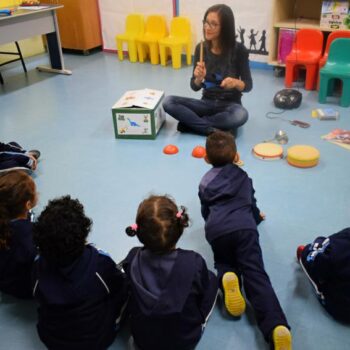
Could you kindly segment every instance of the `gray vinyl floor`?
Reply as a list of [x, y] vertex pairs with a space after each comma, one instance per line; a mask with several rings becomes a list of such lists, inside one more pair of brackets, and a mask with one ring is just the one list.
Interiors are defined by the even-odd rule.
[[[49, 199], [66, 194], [80, 199], [94, 223], [90, 241], [109, 252], [116, 261], [123, 259], [130, 249], [138, 244], [137, 239], [126, 237], [124, 228], [134, 222], [138, 203], [150, 193], [171, 194], [178, 203], [188, 208], [192, 223], [179, 242], [180, 247], [197, 251], [206, 259], [209, 267], [213, 270], [213, 257], [204, 235], [197, 190], [200, 179], [210, 167], [202, 161], [191, 156], [192, 147], [205, 144], [205, 137], [177, 133], [175, 121], [169, 116], [155, 141], [115, 140], [113, 129], [111, 107], [126, 90], [149, 88], [164, 90], [166, 95], [173, 94], [196, 97], [201, 96], [189, 89], [190, 67], [174, 70], [169, 66], [165, 67], [119, 61], [115, 54], [97, 53], [89, 56], [65, 55], [66, 67], [73, 70], [72, 76], [53, 75], [36, 71], [35, 66], [48, 62], [45, 55], [27, 61], [28, 75], [23, 74], [20, 66], [15, 65], [1, 71], [6, 84], [0, 87], [0, 140], [4, 142], [15, 140], [27, 148], [39, 148], [43, 155], [35, 177], [40, 197], [36, 212], [40, 212]], [[283, 79], [274, 77], [271, 69], [253, 69], [254, 90], [244, 96], [243, 102], [250, 114], [249, 122], [238, 133], [237, 145], [246, 170], [253, 180], [259, 207], [266, 213], [267, 219], [259, 226], [260, 238], [266, 268], [292, 329], [294, 350], [313, 349], [321, 350], [350, 348], [349, 327], [336, 322], [322, 309], [294, 259], [297, 245], [309, 242], [318, 235], [329, 235], [349, 225], [350, 212], [349, 199], [350, 152], [342, 148], [322, 140], [321, 136], [336, 128], [350, 129], [350, 110], [332, 105], [340, 111], [340, 121], [320, 121], [311, 118], [311, 109], [321, 106], [317, 103], [317, 92], [308, 92], [303, 89], [303, 103], [299, 109], [285, 112], [284, 118], [299, 119], [311, 123], [310, 129], [302, 129], [277, 119], [271, 120], [264, 117], [267, 111], [274, 110], [272, 99], [276, 91], [283, 88]], [[239, 321], [224, 315], [218, 302], [197, 349], [228, 349], [251, 350], [268, 348], [256, 324], [251, 307]], [[2, 294], [0, 302], [0, 349], [37, 350], [44, 348], [36, 333], [36, 302], [22, 302]], [[319, 166], [309, 169], [301, 169], [289, 166], [285, 160], [273, 161], [262, 161], [252, 157], [251, 150], [254, 145], [272, 137], [278, 129], [286, 130], [290, 140], [285, 149], [294, 144], [308, 144], [317, 147], [321, 154]], [[125, 349], [129, 334], [127, 326], [116, 339], [111, 349]], [[177, 145], [181, 151], [173, 157], [162, 154], [163, 147], [169, 143]]]

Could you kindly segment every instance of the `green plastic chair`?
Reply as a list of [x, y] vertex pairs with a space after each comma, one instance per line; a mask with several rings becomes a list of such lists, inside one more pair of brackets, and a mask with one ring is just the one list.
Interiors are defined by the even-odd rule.
[[325, 66], [320, 71], [320, 79], [319, 102], [322, 103], [326, 103], [327, 95], [331, 93], [329, 87], [332, 86], [332, 80], [336, 79], [340, 79], [342, 82], [342, 94], [340, 100], [340, 105], [343, 107], [350, 107], [350, 38], [338, 38], [333, 41], [330, 48], [328, 59]]

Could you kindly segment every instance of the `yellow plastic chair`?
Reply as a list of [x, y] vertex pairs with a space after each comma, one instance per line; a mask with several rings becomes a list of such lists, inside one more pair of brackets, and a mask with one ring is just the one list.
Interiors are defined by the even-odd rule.
[[125, 32], [122, 34], [116, 35], [116, 41], [118, 53], [119, 60], [123, 60], [123, 42], [126, 42], [128, 46], [128, 50], [129, 58], [130, 62], [137, 62], [137, 48], [136, 39], [144, 33], [144, 15], [135, 13], [133, 14], [129, 14], [126, 19]]
[[166, 21], [164, 17], [160, 15], [150, 15], [146, 21], [146, 26], [145, 33], [137, 39], [137, 47], [139, 59], [140, 62], [144, 62], [147, 53], [149, 53], [151, 64], [159, 64], [159, 40], [167, 36], [167, 30]]
[[192, 56], [192, 50], [191, 27], [190, 22], [187, 18], [183, 17], [174, 17], [171, 22], [170, 35], [167, 37], [159, 41], [161, 65], [165, 66], [167, 58], [167, 48], [171, 49], [172, 65], [174, 69], [181, 68], [181, 56], [183, 47], [185, 47], [187, 64], [190, 65]]

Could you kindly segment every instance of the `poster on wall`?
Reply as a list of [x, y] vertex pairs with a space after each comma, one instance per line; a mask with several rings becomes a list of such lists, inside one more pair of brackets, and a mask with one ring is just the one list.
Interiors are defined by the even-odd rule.
[[[116, 51], [116, 47], [115, 36], [124, 32], [125, 30], [125, 21], [128, 14], [133, 13], [140, 13], [144, 15], [146, 20], [148, 14], [157, 14], [164, 15], [168, 24], [173, 16], [173, 0], [99, 0], [99, 5], [103, 43], [103, 49], [109, 51]], [[124, 50], [127, 50], [126, 45]]]
[[[235, 17], [236, 35], [237, 41], [243, 43], [250, 53], [250, 60], [262, 62], [267, 62], [268, 58], [268, 37], [271, 19], [270, 15], [272, 7], [272, 0], [247, 0], [243, 1], [233, 0], [224, 0], [219, 3], [224, 3], [232, 8]], [[193, 30], [193, 39], [195, 43], [199, 42], [202, 38], [202, 22], [205, 12], [209, 7], [218, 3], [218, 0], [178, 0], [178, 11], [179, 15], [189, 17], [191, 21]]]

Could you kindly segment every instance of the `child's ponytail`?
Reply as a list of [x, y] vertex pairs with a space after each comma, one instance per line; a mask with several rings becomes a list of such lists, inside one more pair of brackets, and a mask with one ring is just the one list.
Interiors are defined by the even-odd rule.
[[178, 211], [176, 215], [181, 231], [185, 230], [183, 229], [189, 226], [189, 216], [187, 213], [187, 209], [183, 206], [181, 206], [179, 211]]
[[174, 249], [185, 228], [189, 226], [189, 217], [186, 208], [182, 206], [178, 208], [174, 200], [170, 197], [166, 195], [160, 196], [152, 195], [140, 203], [137, 213], [136, 219], [136, 223], [126, 228], [126, 234], [131, 237], [136, 235], [141, 243], [148, 249], [154, 253], [161, 254], [167, 253]]

